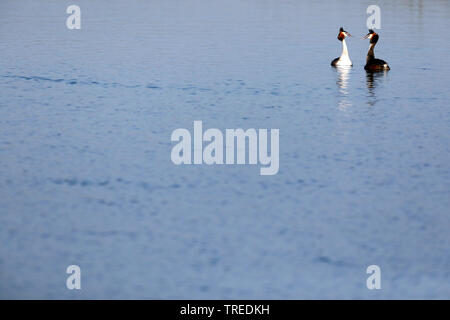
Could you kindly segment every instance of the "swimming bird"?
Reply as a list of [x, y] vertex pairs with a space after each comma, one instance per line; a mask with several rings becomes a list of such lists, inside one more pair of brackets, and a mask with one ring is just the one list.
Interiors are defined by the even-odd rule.
[[366, 60], [365, 70], [372, 72], [384, 71], [385, 70], [390, 70], [390, 68], [387, 63], [386, 61], [380, 59], [376, 59], [374, 53], [374, 48], [380, 36], [371, 29], [369, 29], [369, 33], [362, 39], [370, 39], [370, 45]]
[[349, 57], [348, 51], [346, 43], [345, 38], [351, 35], [341, 27], [339, 31], [339, 33], [337, 39], [342, 42], [342, 47], [343, 45], [341, 56], [335, 59], [331, 62], [331, 65], [336, 67], [339, 66], [352, 66], [352, 62]]

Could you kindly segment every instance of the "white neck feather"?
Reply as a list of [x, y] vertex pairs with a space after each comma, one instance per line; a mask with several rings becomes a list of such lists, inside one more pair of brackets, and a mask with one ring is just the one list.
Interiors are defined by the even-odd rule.
[[345, 39], [343, 39], [342, 42], [342, 46], [343, 46], [341, 55], [338, 62], [337, 61], [337, 65], [344, 65], [351, 66], [352, 64], [351, 60], [350, 60], [346, 43]]
[[346, 56], [348, 57], [349, 56], [347, 47], [345, 39], [343, 39], [342, 42], [342, 47], [343, 45], [341, 57]]

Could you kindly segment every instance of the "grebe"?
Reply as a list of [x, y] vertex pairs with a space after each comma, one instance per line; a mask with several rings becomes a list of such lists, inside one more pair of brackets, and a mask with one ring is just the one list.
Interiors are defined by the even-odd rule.
[[365, 70], [373, 72], [383, 71], [386, 70], [390, 70], [390, 68], [387, 63], [386, 61], [380, 59], [376, 59], [374, 55], [374, 48], [380, 36], [371, 29], [369, 29], [369, 33], [363, 38], [366, 39], [370, 39], [370, 45], [366, 60]]
[[341, 27], [339, 31], [339, 33], [337, 39], [342, 42], [342, 47], [343, 45], [341, 56], [333, 60], [331, 63], [332, 66], [352, 66], [352, 62], [349, 57], [347, 46], [345, 40], [346, 37], [351, 35]]

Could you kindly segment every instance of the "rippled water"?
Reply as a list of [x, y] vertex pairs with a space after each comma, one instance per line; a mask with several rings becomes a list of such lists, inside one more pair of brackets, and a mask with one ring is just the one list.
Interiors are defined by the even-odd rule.
[[[375, 55], [389, 62], [392, 71], [368, 76], [363, 69], [367, 48], [366, 9], [373, 1], [201, 1], [76, 1], [82, 12], [82, 30], [68, 30], [65, 25], [67, 2], [46, 1], [0, 1], [0, 297], [5, 298], [403, 298], [450, 298], [450, 184], [449, 93], [450, 5], [447, 1], [380, 1], [382, 27]], [[172, 130], [180, 128], [192, 129], [194, 120], [202, 120], [204, 128], [280, 128], [280, 172], [274, 176], [260, 176], [257, 166], [175, 166], [170, 160]], [[341, 70], [330, 68], [330, 61], [342, 51], [336, 36], [340, 25], [355, 36], [347, 41], [354, 68]], [[82, 267], [82, 290], [66, 290], [66, 267], [72, 263]], [[375, 263], [382, 269], [382, 290], [366, 289], [366, 268]]]

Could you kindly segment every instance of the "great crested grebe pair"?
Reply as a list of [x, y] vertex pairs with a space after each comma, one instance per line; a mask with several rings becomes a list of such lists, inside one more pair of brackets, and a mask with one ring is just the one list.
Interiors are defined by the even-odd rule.
[[[370, 45], [369, 50], [367, 54], [366, 63], [364, 69], [371, 72], [375, 72], [387, 70], [391, 70], [386, 61], [380, 59], [376, 59], [374, 53], [374, 48], [380, 36], [371, 29], [369, 29], [369, 33], [362, 39], [370, 39]], [[349, 57], [347, 46], [345, 40], [350, 34], [341, 27], [337, 39], [342, 42], [343, 47], [341, 56], [335, 59], [331, 63], [331, 65], [336, 67], [343, 66], [352, 66], [352, 62]]]

